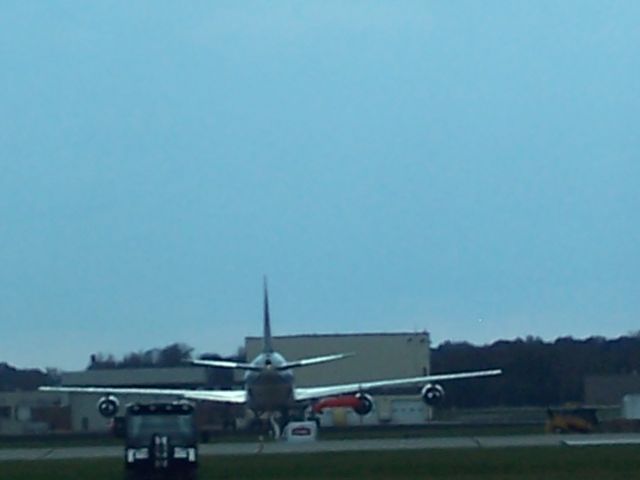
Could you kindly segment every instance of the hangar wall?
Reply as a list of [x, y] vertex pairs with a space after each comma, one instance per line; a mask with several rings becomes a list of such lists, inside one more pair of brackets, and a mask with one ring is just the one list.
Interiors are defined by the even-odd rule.
[[61, 386], [112, 386], [116, 385], [122, 387], [145, 387], [152, 386], [169, 388], [173, 387], [186, 388], [198, 388], [207, 382], [206, 367], [186, 367], [162, 368], [136, 368], [91, 370], [71, 372], [65, 372], [61, 374]]
[[[283, 354], [288, 361], [336, 353], [355, 353], [353, 357], [328, 363], [295, 369], [296, 386], [313, 386], [327, 384], [346, 383], [427, 375], [430, 370], [430, 340], [427, 332], [411, 333], [334, 334], [322, 335], [298, 335], [273, 337], [273, 348]], [[245, 342], [247, 357], [249, 361], [262, 351], [262, 337], [246, 337]]]

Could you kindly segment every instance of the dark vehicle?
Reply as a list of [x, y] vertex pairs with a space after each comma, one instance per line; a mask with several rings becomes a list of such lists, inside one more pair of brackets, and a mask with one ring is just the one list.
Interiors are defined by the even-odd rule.
[[192, 405], [183, 403], [155, 403], [151, 404], [134, 404], [127, 407], [124, 423], [125, 443], [125, 476], [126, 480], [160, 478], [190, 480], [196, 479], [198, 462], [197, 433], [194, 417], [194, 409]]

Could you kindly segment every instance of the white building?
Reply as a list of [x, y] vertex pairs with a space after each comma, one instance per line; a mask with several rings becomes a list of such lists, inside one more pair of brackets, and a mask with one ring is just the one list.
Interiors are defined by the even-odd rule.
[[640, 394], [627, 394], [623, 396], [622, 403], [622, 417], [629, 420], [640, 420]]

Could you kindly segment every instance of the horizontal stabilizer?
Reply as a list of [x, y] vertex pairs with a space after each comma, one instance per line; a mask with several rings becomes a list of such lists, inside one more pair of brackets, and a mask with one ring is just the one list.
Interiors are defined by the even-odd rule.
[[342, 354], [338, 354], [316, 357], [308, 358], [290, 362], [284, 364], [277, 367], [280, 371], [289, 369], [314, 365], [329, 362], [346, 358], [350, 357], [354, 355], [354, 353], [344, 353]]
[[246, 363], [218, 360], [192, 360], [190, 363], [194, 365], [200, 366], [221, 368], [238, 369], [244, 370], [261, 371], [260, 367], [259, 367]]

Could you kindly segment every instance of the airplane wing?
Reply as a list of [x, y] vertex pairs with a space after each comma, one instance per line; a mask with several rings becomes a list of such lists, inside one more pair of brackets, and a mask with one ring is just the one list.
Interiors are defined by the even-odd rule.
[[311, 400], [330, 396], [361, 392], [371, 390], [377, 388], [416, 384], [424, 384], [433, 382], [484, 377], [499, 375], [503, 372], [499, 369], [489, 370], [465, 372], [445, 374], [438, 374], [426, 376], [365, 382], [359, 383], [301, 388], [295, 388], [295, 399], [298, 401]]
[[242, 390], [197, 390], [175, 389], [140, 388], [78, 387], [39, 387], [39, 391], [66, 393], [74, 393], [116, 395], [144, 395], [167, 396], [178, 397], [190, 400], [211, 401], [215, 402], [241, 404], [246, 402], [246, 391]]

